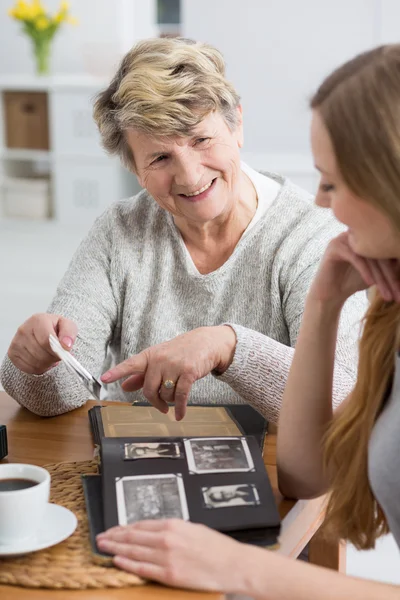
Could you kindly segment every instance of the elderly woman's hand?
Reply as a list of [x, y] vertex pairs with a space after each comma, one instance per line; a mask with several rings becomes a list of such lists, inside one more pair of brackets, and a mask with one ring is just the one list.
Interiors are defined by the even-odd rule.
[[77, 327], [75, 323], [70, 320], [58, 315], [46, 313], [42, 313], [33, 315], [19, 327], [10, 345], [8, 352], [9, 359], [19, 370], [28, 374], [33, 374], [38, 375], [42, 374], [59, 362], [59, 357], [54, 354], [51, 349], [49, 343], [49, 335], [51, 334], [59, 339], [60, 343], [67, 349], [71, 349], [75, 341], [77, 333]]
[[149, 348], [121, 363], [104, 374], [100, 379], [106, 383], [110, 383], [128, 377], [122, 384], [122, 388], [126, 391], [135, 391], [143, 387], [143, 393], [152, 405], [164, 413], [168, 412], [168, 402], [175, 402], [175, 418], [180, 421], [185, 415], [188, 396], [193, 383], [215, 370], [221, 373], [225, 371], [232, 362], [236, 344], [236, 335], [231, 327], [223, 325], [212, 327], [202, 327], [178, 336], [172, 340]]
[[116, 566], [144, 578], [154, 580], [172, 586], [213, 591], [244, 593], [245, 568], [244, 563], [244, 550], [249, 547], [242, 544], [205, 526], [174, 519], [169, 520], [156, 520], [139, 522], [132, 525], [112, 528], [97, 537], [97, 545], [101, 550], [115, 555], [113, 560]]

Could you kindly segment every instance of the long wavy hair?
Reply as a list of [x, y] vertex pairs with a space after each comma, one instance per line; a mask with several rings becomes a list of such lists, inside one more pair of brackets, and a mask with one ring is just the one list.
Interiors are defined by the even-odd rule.
[[[359, 55], [336, 70], [324, 81], [311, 100], [311, 108], [318, 111], [330, 135], [340, 173], [348, 188], [356, 195], [371, 203], [388, 216], [394, 227], [400, 233], [400, 43], [380, 47]], [[324, 464], [329, 477], [331, 493], [327, 508], [326, 531], [340, 538], [349, 540], [359, 549], [373, 548], [378, 537], [389, 531], [386, 519], [371, 490], [368, 475], [368, 445], [374, 425], [382, 409], [392, 385], [396, 352], [399, 346], [400, 304], [384, 301], [376, 290], [365, 318], [360, 347], [357, 382], [347, 405], [332, 420], [324, 439]]]

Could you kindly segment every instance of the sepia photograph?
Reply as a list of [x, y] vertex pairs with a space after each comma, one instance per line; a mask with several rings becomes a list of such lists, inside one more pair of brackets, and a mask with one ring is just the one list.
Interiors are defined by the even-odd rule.
[[119, 525], [127, 525], [141, 520], [177, 518], [188, 520], [189, 516], [182, 474], [164, 474], [162, 475], [128, 476], [116, 479], [116, 492], [118, 519]]
[[185, 440], [184, 443], [188, 464], [189, 472], [198, 474], [227, 472], [248, 472], [255, 468], [250, 451], [246, 439], [239, 437], [225, 437], [223, 438], [201, 438]]
[[124, 443], [124, 460], [132, 460], [152, 458], [181, 458], [180, 446], [178, 443], [162, 442], [159, 443], [155, 442], [140, 442], [136, 443]]
[[205, 487], [202, 488], [203, 498], [206, 508], [217, 508], [243, 506], [257, 505], [260, 504], [258, 490], [254, 484], [240, 484], [238, 485], [232, 485]]

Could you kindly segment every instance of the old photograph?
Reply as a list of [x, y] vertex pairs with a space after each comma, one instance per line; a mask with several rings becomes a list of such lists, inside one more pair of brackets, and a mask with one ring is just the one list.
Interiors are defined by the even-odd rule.
[[197, 474], [227, 472], [247, 472], [255, 468], [250, 451], [246, 439], [239, 437], [224, 437], [222, 438], [200, 438], [185, 440], [184, 443], [188, 464], [189, 472]]
[[161, 443], [145, 442], [124, 443], [124, 460], [132, 460], [148, 458], [180, 458], [181, 455], [179, 443], [159, 442]]
[[128, 476], [116, 479], [116, 494], [119, 525], [125, 525], [148, 519], [158, 519], [177, 518], [188, 520], [189, 516], [183, 480], [181, 474], [166, 474], [162, 475]]
[[256, 486], [253, 484], [240, 484], [238, 485], [231, 485], [207, 487], [202, 488], [203, 498], [206, 508], [218, 508], [255, 505], [260, 504], [259, 495]]

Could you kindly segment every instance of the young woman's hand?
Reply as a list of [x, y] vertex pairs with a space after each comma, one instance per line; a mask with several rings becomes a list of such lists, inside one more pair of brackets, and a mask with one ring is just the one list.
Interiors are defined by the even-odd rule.
[[116, 566], [146, 579], [154, 580], [171, 586], [189, 588], [200, 590], [240, 593], [245, 593], [243, 581], [245, 577], [244, 553], [248, 547], [203, 525], [191, 523], [176, 519], [143, 521], [130, 525], [112, 528], [97, 537], [97, 544], [100, 550], [114, 555], [114, 562]]
[[349, 244], [348, 237], [348, 232], [344, 232], [330, 242], [323, 257], [315, 279], [309, 293], [315, 298], [323, 302], [336, 302], [340, 305], [344, 303], [350, 296], [359, 291], [375, 286], [384, 300], [400, 302], [400, 265], [397, 259], [376, 260], [362, 257], [354, 253]]

